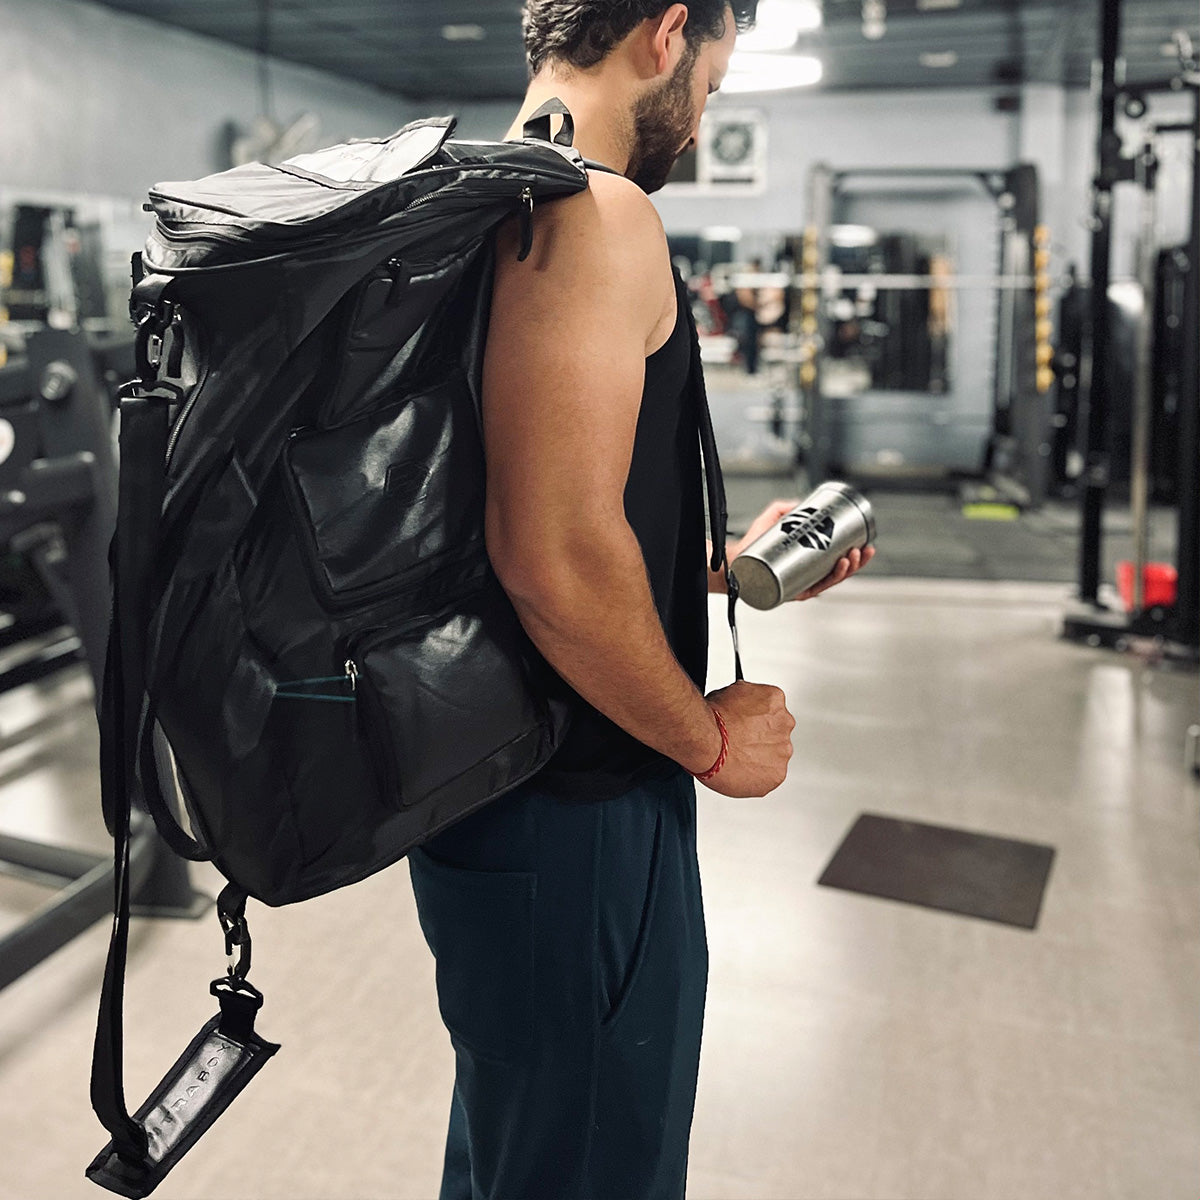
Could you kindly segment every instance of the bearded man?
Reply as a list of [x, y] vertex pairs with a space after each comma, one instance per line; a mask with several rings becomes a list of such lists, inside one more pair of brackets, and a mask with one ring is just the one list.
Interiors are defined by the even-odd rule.
[[[571, 111], [578, 151], [614, 173], [592, 170], [588, 191], [540, 206], [533, 218], [533, 252], [520, 262], [521, 232], [516, 222], [499, 230], [483, 385], [487, 548], [494, 569], [530, 638], [570, 691], [574, 715], [565, 741], [541, 773], [409, 855], [421, 925], [437, 960], [438, 1005], [455, 1047], [456, 1073], [440, 1200], [681, 1200], [684, 1191], [707, 977], [707, 953], [696, 850], [696, 778], [729, 797], [765, 796], [786, 777], [794, 723], [778, 687], [741, 681], [706, 696], [707, 594], [726, 590], [722, 573], [708, 570], [697, 419], [688, 378], [696, 368], [685, 288], [673, 271], [662, 223], [649, 199], [696, 136], [706, 98], [721, 86], [738, 30], [751, 24], [757, 0], [527, 0], [523, 26], [532, 80], [509, 138], [548, 100], [558, 97]], [[729, 558], [797, 503], [779, 500], [761, 515]], [[840, 581], [870, 558], [855, 551], [810, 596]]]

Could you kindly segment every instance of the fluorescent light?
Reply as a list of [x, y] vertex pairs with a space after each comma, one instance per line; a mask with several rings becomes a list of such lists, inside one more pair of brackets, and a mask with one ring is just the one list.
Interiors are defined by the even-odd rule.
[[958, 61], [958, 54], [954, 51], [945, 51], [941, 52], [924, 52], [919, 55], [920, 66], [931, 69], [943, 69], [955, 66]]
[[832, 225], [829, 231], [830, 243], [836, 246], [846, 248], [858, 248], [876, 245], [878, 241], [877, 231], [873, 228], [860, 225]]
[[486, 37], [486, 31], [483, 26], [476, 24], [447, 24], [442, 27], [441, 34], [446, 41], [483, 41]]
[[789, 50], [795, 45], [801, 34], [820, 28], [822, 23], [822, 9], [818, 0], [761, 0], [757, 10], [756, 22], [753, 29], [737, 37], [737, 48], [750, 52], [769, 52]]
[[916, 8], [920, 11], [929, 11], [954, 9], [961, 6], [961, 0], [917, 0]]
[[815, 85], [823, 76], [823, 65], [819, 59], [808, 55], [787, 55], [756, 53], [736, 50], [731, 57], [728, 71], [721, 86], [721, 92], [730, 94], [780, 90]]
[[713, 226], [702, 229], [700, 235], [701, 240], [713, 243], [736, 243], [741, 240], [742, 232], [739, 227], [725, 226]]

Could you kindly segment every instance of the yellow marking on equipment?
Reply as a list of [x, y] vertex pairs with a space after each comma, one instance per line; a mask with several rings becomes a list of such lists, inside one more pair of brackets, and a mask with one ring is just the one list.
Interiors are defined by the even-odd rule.
[[1020, 518], [1020, 509], [1015, 505], [1000, 503], [977, 502], [964, 504], [962, 510], [963, 516], [968, 519], [998, 521], [1014, 521]]

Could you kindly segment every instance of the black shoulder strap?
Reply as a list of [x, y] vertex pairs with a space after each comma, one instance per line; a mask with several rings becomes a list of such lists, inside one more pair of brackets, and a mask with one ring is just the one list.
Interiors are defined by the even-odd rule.
[[686, 314], [690, 332], [692, 352], [689, 379], [697, 414], [705, 475], [710, 530], [712, 538], [712, 557], [709, 565], [713, 572], [724, 569], [728, 596], [728, 619], [732, 637], [735, 665], [735, 678], [740, 681], [744, 678], [736, 626], [737, 580], [728, 570], [727, 551], [727, 501], [705, 385], [697, 328], [685, 284], [677, 270], [672, 266], [680, 303]]
[[165, 490], [165, 462], [169, 421], [168, 404], [180, 397], [165, 385], [155, 385], [164, 339], [175, 313], [166, 293], [171, 281], [163, 276], [141, 276], [136, 263], [134, 299], [138, 310], [137, 360], [138, 378], [122, 387], [120, 409], [120, 461], [117, 527], [108, 553], [114, 593], [100, 711], [102, 808], [114, 842], [114, 919], [102, 990], [92, 1064], [91, 1098], [94, 1111], [110, 1134], [119, 1156], [135, 1162], [146, 1157], [146, 1129], [129, 1115], [124, 1096], [122, 1059], [124, 979], [127, 955], [130, 897], [130, 826], [140, 735], [145, 715], [145, 633], [149, 617], [149, 586], [158, 546], [161, 511]]
[[[122, 1056], [124, 979], [127, 953], [130, 897], [129, 846], [136, 735], [142, 717], [144, 602], [142, 587], [153, 559], [164, 485], [162, 465], [167, 443], [168, 411], [161, 399], [128, 395], [121, 400], [120, 454], [121, 462], [118, 521], [111, 557], [113, 581], [113, 608], [100, 717], [103, 808], [114, 839], [114, 920], [102, 990], [92, 1064], [91, 1097], [93, 1109], [111, 1135], [118, 1155], [136, 1163], [148, 1153], [145, 1127], [130, 1117], [124, 1098]], [[150, 470], [139, 472], [134, 464], [150, 464]]]
[[525, 122], [523, 130], [523, 137], [551, 142], [551, 116], [560, 114], [564, 121], [558, 133], [553, 139], [554, 143], [567, 147], [572, 147], [574, 136], [574, 122], [570, 111], [562, 101], [556, 97], [542, 104]]

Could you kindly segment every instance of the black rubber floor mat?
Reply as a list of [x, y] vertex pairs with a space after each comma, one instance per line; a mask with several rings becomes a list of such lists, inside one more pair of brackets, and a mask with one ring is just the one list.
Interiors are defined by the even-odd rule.
[[1053, 847], [870, 814], [861, 814], [818, 880], [819, 884], [1035, 930], [1055, 851]]

